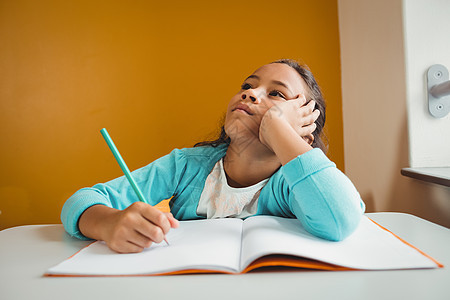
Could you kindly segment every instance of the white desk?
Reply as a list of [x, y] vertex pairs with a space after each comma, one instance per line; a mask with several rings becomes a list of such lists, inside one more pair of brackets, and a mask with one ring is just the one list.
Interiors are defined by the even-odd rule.
[[0, 232], [0, 299], [108, 299], [132, 300], [143, 299], [232, 299], [309, 299], [358, 299], [450, 299], [450, 230], [412, 215], [395, 213], [376, 213], [367, 215], [380, 224], [427, 253], [445, 265], [444, 269], [384, 271], [345, 271], [339, 272], [300, 270], [269, 271], [239, 275], [225, 275], [219, 274], [146, 277], [111, 277], [59, 278], [42, 276], [46, 269], [60, 262], [73, 254], [88, 243], [69, 237], [64, 231], [61, 225], [39, 225], [10, 228]]

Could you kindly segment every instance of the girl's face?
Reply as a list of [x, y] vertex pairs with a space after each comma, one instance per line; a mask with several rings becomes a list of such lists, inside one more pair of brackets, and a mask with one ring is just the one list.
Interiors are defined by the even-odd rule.
[[306, 96], [307, 85], [295, 69], [285, 64], [279, 63], [273, 63], [262, 66], [258, 69], [244, 81], [239, 92], [231, 98], [227, 110], [225, 121], [225, 130], [228, 136], [233, 140], [238, 140], [252, 142], [252, 138], [259, 138], [259, 127], [263, 116], [271, 107], [280, 103], [297, 98], [301, 94]]

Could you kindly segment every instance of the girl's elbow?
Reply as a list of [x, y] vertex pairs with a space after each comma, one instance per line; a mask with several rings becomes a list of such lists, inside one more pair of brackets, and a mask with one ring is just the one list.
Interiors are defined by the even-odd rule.
[[[353, 233], [357, 228], [360, 222], [362, 216], [365, 210], [365, 206], [358, 193], [357, 192], [353, 198], [356, 201], [350, 201], [345, 205], [339, 209], [332, 210], [331, 217], [333, 221], [328, 224], [332, 226], [331, 227], [327, 236], [327, 240], [337, 241], [341, 241], [345, 239]], [[345, 202], [342, 199], [341, 203]]]
[[308, 231], [312, 234], [323, 239], [336, 242], [344, 240], [354, 232], [358, 226], [361, 218], [361, 212], [356, 212], [351, 214], [335, 215], [328, 217], [326, 223], [325, 221], [314, 223], [308, 221], [309, 225], [305, 226]]
[[338, 242], [344, 240], [354, 232], [358, 226], [361, 218], [361, 214], [355, 214], [351, 216], [340, 217], [342, 218], [336, 218], [333, 227], [328, 229], [323, 237], [328, 240]]
[[355, 231], [358, 226], [360, 219], [360, 217], [356, 217], [358, 218], [355, 218], [350, 221], [337, 225], [337, 229], [336, 230], [337, 234], [333, 235], [330, 240], [337, 241], [341, 241], [345, 239], [349, 236]]

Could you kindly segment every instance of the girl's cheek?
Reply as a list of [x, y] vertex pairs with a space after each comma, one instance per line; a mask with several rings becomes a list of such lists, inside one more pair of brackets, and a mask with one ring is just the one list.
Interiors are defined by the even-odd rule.
[[262, 102], [260, 106], [258, 106], [258, 111], [260, 115], [263, 115], [270, 109], [274, 106], [274, 103], [267, 101], [263, 103]]

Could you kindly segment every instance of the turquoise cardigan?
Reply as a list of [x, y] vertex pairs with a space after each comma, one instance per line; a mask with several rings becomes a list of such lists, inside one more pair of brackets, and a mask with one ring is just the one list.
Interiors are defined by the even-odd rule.
[[[258, 201], [257, 215], [271, 215], [298, 219], [303, 227], [312, 234], [328, 240], [339, 241], [352, 233], [357, 226], [365, 206], [353, 184], [325, 155], [320, 149], [316, 148], [295, 158], [275, 172], [261, 191]], [[207, 177], [218, 160], [224, 156], [228, 145], [221, 145], [215, 148], [208, 146], [191, 148], [177, 149], [142, 168], [135, 170], [132, 174], [149, 203], [154, 206], [161, 201], [173, 197], [170, 204], [172, 214], [179, 220], [204, 219], [196, 213], [200, 197]], [[65, 202], [61, 214], [61, 219], [66, 231], [71, 235], [81, 239], [88, 239], [79, 232], [78, 219], [87, 208], [93, 205], [100, 204], [122, 210], [139, 200], [126, 178], [123, 176], [106, 183], [96, 185], [91, 188], [80, 189]]]

